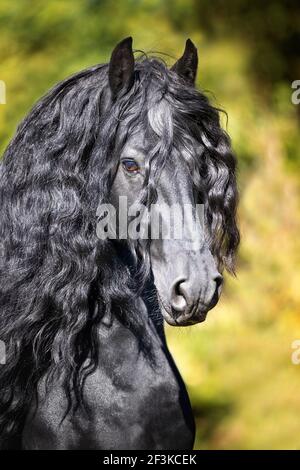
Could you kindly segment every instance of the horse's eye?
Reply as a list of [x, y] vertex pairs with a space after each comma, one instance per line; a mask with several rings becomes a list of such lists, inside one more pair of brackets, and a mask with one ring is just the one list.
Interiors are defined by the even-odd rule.
[[136, 161], [135, 161], [131, 159], [127, 159], [122, 161], [123, 168], [128, 172], [131, 173], [137, 173], [139, 170], [139, 166]]

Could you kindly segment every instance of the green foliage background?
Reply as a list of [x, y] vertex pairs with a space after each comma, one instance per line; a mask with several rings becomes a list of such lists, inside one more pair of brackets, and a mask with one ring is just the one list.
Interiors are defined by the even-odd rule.
[[133, 36], [136, 49], [165, 52], [176, 57], [180, 55], [188, 36], [198, 45], [199, 55], [198, 86], [207, 92], [214, 103], [226, 109], [229, 116], [228, 127], [239, 162], [239, 176], [241, 199], [239, 216], [243, 235], [237, 279], [227, 279], [223, 300], [209, 315], [206, 323], [187, 329], [168, 328], [169, 343], [189, 389], [197, 422], [196, 448], [205, 449], [300, 448], [300, 367], [291, 363], [291, 341], [300, 338], [300, 241], [299, 178], [300, 160], [299, 131], [300, 106], [291, 103], [291, 82], [300, 78], [299, 3], [291, 0], [258, 2], [209, 0], [48, 0], [1, 0], [0, 7], [0, 79], [5, 81], [7, 89], [7, 105], [0, 105], [0, 148], [2, 152], [13, 134], [18, 123], [37, 99], [54, 84], [72, 73], [96, 63], [107, 61], [116, 42], [129, 35]]

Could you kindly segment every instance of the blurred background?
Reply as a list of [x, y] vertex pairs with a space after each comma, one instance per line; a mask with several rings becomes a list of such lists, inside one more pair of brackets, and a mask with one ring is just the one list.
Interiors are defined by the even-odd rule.
[[292, 82], [300, 78], [300, 40], [299, 29], [300, 5], [298, 1], [220, 0], [72, 0], [18, 0], [0, 0], [0, 79], [6, 83], [6, 105], [0, 105], [0, 146], [1, 154], [14, 133], [18, 123], [39, 97], [58, 81], [73, 73], [96, 63], [107, 62], [115, 43], [129, 35], [133, 36], [135, 49], [165, 52], [177, 58], [181, 55], [186, 38], [190, 37], [198, 47], [199, 57], [198, 87], [209, 95], [212, 103], [225, 109], [229, 118], [226, 125], [239, 161], [239, 183], [241, 198], [239, 213], [242, 241], [236, 278], [227, 277], [224, 294], [219, 305], [209, 314], [206, 323], [184, 329], [167, 328], [169, 344], [189, 390], [197, 424], [196, 449], [271, 449], [300, 448], [300, 366], [292, 363], [292, 342], [300, 337], [300, 151], [299, 140], [300, 106], [292, 103]]

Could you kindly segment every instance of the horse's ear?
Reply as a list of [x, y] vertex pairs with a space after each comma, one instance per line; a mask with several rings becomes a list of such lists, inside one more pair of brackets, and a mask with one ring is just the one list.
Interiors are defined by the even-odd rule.
[[112, 53], [109, 65], [109, 83], [111, 90], [113, 98], [115, 98], [119, 92], [123, 89], [127, 90], [131, 87], [133, 83], [134, 71], [134, 57], [132, 49], [132, 37], [129, 37], [122, 40], [115, 48]]
[[184, 52], [182, 56], [170, 69], [175, 72], [184, 79], [190, 84], [194, 85], [196, 77], [198, 65], [198, 56], [197, 49], [191, 40], [187, 39]]

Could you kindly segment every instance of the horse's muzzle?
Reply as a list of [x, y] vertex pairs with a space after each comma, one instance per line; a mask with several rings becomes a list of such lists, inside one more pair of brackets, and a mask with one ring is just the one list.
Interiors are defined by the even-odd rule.
[[207, 314], [218, 302], [222, 289], [223, 279], [222, 275], [217, 272], [205, 283], [205, 286], [201, 285], [196, 288], [194, 283], [187, 279], [181, 277], [176, 279], [172, 284], [168, 302], [162, 299], [160, 295], [158, 295], [165, 319], [171, 326], [187, 326], [202, 322], [206, 319]]

